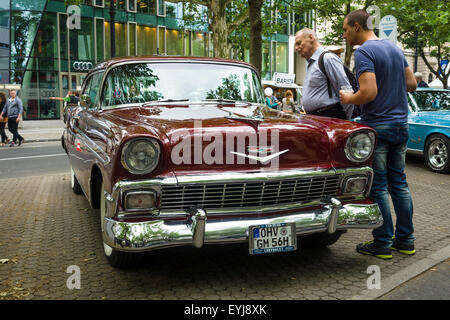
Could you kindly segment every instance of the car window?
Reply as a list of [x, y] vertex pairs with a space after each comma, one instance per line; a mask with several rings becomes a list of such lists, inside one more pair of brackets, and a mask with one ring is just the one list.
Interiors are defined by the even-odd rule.
[[417, 91], [412, 93], [412, 94], [420, 111], [425, 111], [450, 110], [450, 91]]
[[112, 69], [108, 74], [102, 96], [103, 106], [116, 106], [131, 103], [139, 103], [166, 100], [178, 100], [199, 101], [220, 99], [258, 103], [263, 103], [263, 94], [258, 76], [252, 69], [242, 66], [208, 63], [171, 62], [171, 63], [147, 63], [123, 65]]
[[103, 72], [97, 72], [87, 79], [86, 78], [87, 83], [84, 88], [84, 90], [82, 93], [82, 104], [85, 108], [92, 109], [96, 107], [97, 96], [99, 91], [100, 82], [101, 82], [103, 76]]

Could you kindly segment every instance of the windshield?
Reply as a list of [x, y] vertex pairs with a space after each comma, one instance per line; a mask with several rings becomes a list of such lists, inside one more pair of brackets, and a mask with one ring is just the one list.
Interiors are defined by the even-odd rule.
[[192, 101], [215, 100], [226, 100], [259, 103], [263, 103], [263, 95], [257, 74], [252, 69], [233, 65], [206, 63], [169, 62], [171, 63], [152, 63], [130, 64], [116, 67], [109, 72], [107, 77], [102, 95], [103, 106], [117, 106], [130, 103], [140, 103], [156, 101]]
[[412, 93], [413, 96], [419, 109], [418, 111], [431, 111], [446, 110], [450, 110], [450, 91], [417, 91]]

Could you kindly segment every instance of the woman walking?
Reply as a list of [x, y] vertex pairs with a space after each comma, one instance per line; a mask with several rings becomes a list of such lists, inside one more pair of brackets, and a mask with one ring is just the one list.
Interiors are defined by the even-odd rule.
[[[5, 116], [1, 121], [0, 119], [0, 131], [1, 141], [0, 146], [5, 146], [5, 144], [9, 142], [9, 139], [8, 139], [6, 134], [5, 131], [6, 124], [8, 120], [9, 119]], [[2, 92], [0, 92], [0, 112], [2, 111], [5, 105], [7, 100], [6, 95]]]
[[9, 131], [13, 134], [13, 140], [10, 145], [10, 147], [14, 147], [18, 141], [19, 147], [23, 143], [24, 139], [23, 137], [19, 135], [18, 130], [18, 123], [22, 120], [23, 106], [22, 102], [20, 98], [16, 96], [16, 92], [13, 88], [10, 92], [10, 99], [7, 100], [3, 110], [0, 115], [0, 121], [3, 120], [5, 114], [8, 118], [8, 127]]

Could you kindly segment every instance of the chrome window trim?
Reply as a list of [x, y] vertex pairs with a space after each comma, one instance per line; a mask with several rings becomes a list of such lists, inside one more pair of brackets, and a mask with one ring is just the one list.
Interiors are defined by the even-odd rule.
[[104, 106], [102, 97], [103, 97], [104, 84], [109, 73], [113, 69], [117, 67], [131, 64], [152, 63], [193, 63], [212, 64], [221, 65], [238, 66], [249, 69], [255, 72], [259, 80], [259, 83], [261, 83], [261, 78], [257, 71], [251, 65], [243, 64], [235, 62], [207, 60], [198, 59], [191, 59], [187, 58], [186, 60], [174, 59], [166, 59], [144, 60], [140, 60], [138, 59], [130, 61], [125, 61], [114, 64], [107, 67], [104, 71], [102, 80], [100, 83], [101, 87], [101, 91], [98, 93], [99, 97], [98, 101], [99, 111], [113, 109], [117, 108], [117, 106]]

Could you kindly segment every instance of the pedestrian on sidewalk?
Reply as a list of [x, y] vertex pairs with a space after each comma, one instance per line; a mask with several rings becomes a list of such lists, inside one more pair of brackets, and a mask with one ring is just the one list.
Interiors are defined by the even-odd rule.
[[[3, 117], [0, 121], [0, 131], [1, 141], [0, 146], [5, 146], [5, 144], [9, 142], [9, 140], [5, 132], [6, 122], [7, 124], [8, 119], [7, 117]], [[7, 100], [6, 95], [2, 92], [0, 92], [0, 112], [2, 111], [5, 105]]]
[[[365, 10], [360, 9], [350, 13], [345, 17], [343, 25], [344, 38], [351, 45], [361, 45], [354, 53], [356, 73], [359, 84], [359, 90], [355, 93], [340, 91], [341, 102], [345, 104], [361, 104], [361, 122], [375, 129], [377, 133], [377, 141], [373, 164], [374, 177], [370, 196], [378, 205], [381, 211], [384, 222], [382, 226], [373, 230], [373, 240], [357, 245], [357, 252], [370, 255], [384, 259], [392, 258], [391, 249], [407, 254], [414, 254], [413, 202], [404, 171], [408, 137], [408, 109], [407, 92], [416, 91], [416, 81], [402, 51], [389, 41], [379, 39], [372, 30], [368, 28], [367, 22], [370, 16]], [[389, 196], [390, 194], [397, 219], [394, 231], [393, 221], [390, 208]]]
[[14, 147], [18, 143], [19, 147], [24, 141], [24, 139], [18, 132], [18, 125], [22, 118], [23, 110], [23, 106], [22, 102], [20, 98], [16, 96], [16, 90], [12, 89], [10, 91], [10, 97], [7, 101], [0, 115], [0, 120], [2, 120], [5, 115], [8, 119], [8, 127], [9, 131], [13, 134], [13, 140], [10, 145], [10, 147]]

